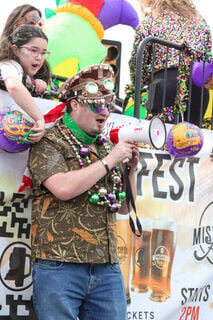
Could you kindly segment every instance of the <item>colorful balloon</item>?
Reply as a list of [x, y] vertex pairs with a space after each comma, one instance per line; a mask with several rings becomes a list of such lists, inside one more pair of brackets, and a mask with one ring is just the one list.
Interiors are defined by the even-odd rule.
[[32, 125], [29, 121], [27, 121], [21, 112], [17, 111], [12, 111], [2, 114], [0, 114], [0, 148], [8, 152], [18, 152], [26, 150], [30, 145], [30, 143], [27, 138], [30, 132]]
[[128, 25], [135, 29], [139, 23], [139, 18], [137, 13], [134, 8], [128, 1], [124, 0], [118, 0], [114, 1], [110, 0], [105, 0], [103, 5], [97, 17], [101, 22], [103, 25], [105, 30], [113, 26], [120, 24]]
[[202, 86], [203, 85], [207, 84], [211, 77], [213, 73], [213, 63], [211, 62], [205, 62], [205, 66], [203, 61], [199, 62], [195, 62], [193, 63], [192, 72], [192, 79], [195, 85], [201, 88]]
[[167, 136], [167, 141], [166, 141], [169, 153], [175, 157], [176, 158], [187, 157], [191, 157], [197, 154], [201, 149], [203, 145], [203, 139], [204, 141], [202, 130], [197, 126], [191, 123], [187, 122], [181, 122], [171, 128]]

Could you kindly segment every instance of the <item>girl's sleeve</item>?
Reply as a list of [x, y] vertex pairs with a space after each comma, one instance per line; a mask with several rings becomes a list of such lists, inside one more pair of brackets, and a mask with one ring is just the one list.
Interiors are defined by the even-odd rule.
[[22, 80], [23, 76], [23, 70], [21, 66], [21, 65], [14, 61], [5, 61], [0, 64], [1, 75], [1, 79], [3, 80], [7, 80], [5, 79], [12, 77], [16, 77]]

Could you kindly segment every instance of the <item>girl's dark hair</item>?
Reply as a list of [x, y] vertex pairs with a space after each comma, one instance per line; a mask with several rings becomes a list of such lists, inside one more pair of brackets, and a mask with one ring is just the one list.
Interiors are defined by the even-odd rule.
[[40, 10], [35, 7], [28, 4], [23, 5], [19, 6], [18, 6], [14, 9], [13, 10], [8, 17], [1, 35], [1, 40], [4, 38], [6, 38], [13, 33], [13, 32], [16, 28], [22, 24], [24, 24], [24, 18], [27, 13], [33, 11], [37, 11], [40, 17], [42, 17], [42, 14]]
[[[26, 44], [33, 38], [40, 38], [45, 39], [48, 43], [48, 39], [44, 32], [39, 27], [28, 25], [23, 25], [19, 27], [9, 36], [8, 37], [6, 42], [4, 38], [0, 43], [0, 61], [7, 60], [14, 60], [18, 62], [20, 62], [19, 61], [13, 50], [13, 45], [15, 45], [19, 47]], [[50, 74], [50, 69], [48, 64], [46, 60], [43, 65], [37, 73], [35, 77], [43, 80], [48, 83], [49, 82]]]
[[36, 26], [27, 25], [23, 25], [19, 27], [18, 27], [12, 34], [8, 36], [9, 43], [11, 43], [8, 45], [15, 45], [18, 47], [24, 45], [29, 42], [32, 38], [40, 38], [45, 39], [48, 43], [48, 39], [45, 33], [40, 28]]
[[[37, 11], [39, 16], [42, 18], [42, 14], [40, 10], [37, 8], [33, 6], [28, 4], [26, 4], [15, 7], [8, 17], [1, 35], [0, 40], [0, 46], [4, 46], [7, 45], [8, 41], [8, 37], [13, 34], [14, 30], [16, 30], [20, 25], [24, 25], [25, 23], [25, 18], [26, 14], [32, 11]], [[45, 60], [42, 66], [34, 77], [34, 78], [38, 78], [43, 80], [47, 83], [49, 82], [50, 76], [50, 69], [48, 64]], [[0, 57], [2, 53], [2, 52], [1, 48], [0, 51]], [[1, 61], [3, 59], [1, 58], [0, 58]]]

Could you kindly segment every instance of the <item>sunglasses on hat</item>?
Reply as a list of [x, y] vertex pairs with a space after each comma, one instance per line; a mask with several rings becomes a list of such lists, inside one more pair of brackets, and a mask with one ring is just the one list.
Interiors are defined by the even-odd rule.
[[114, 88], [114, 83], [111, 79], [107, 79], [105, 80], [104, 80], [103, 84], [99, 85], [97, 83], [93, 82], [89, 82], [86, 84], [85, 89], [89, 94], [97, 94], [99, 90], [100, 91], [103, 91], [108, 92], [113, 90]]

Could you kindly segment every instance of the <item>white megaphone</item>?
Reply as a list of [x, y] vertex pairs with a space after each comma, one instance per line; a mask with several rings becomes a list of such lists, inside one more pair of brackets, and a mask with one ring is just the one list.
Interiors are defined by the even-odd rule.
[[123, 126], [119, 128], [112, 129], [109, 134], [110, 138], [110, 139], [113, 143], [117, 143], [121, 140], [125, 138], [130, 138], [135, 141], [141, 143], [147, 144], [151, 144], [155, 149], [160, 149], [164, 146], [166, 139], [166, 128], [164, 123], [160, 118], [156, 116], [151, 119], [151, 121], [148, 121], [143, 124], [135, 126], [133, 125]]

